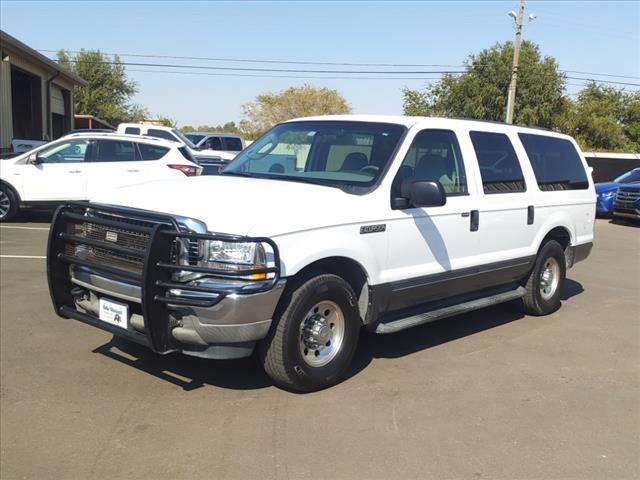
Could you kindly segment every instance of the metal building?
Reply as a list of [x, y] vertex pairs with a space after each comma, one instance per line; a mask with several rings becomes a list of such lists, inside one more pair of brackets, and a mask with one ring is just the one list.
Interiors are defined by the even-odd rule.
[[12, 139], [50, 140], [60, 137], [73, 128], [74, 117], [73, 106], [73, 87], [87, 85], [84, 80], [0, 29], [0, 153], [10, 149]]

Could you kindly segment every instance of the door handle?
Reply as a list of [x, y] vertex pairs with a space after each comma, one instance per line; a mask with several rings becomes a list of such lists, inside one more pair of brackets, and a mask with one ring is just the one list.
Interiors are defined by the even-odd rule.
[[125, 171], [133, 173], [140, 171], [137, 169], [128, 169]]
[[470, 213], [470, 231], [477, 231], [479, 227], [479, 211], [477, 210], [472, 210]]
[[528, 225], [532, 225], [534, 223], [535, 213], [534, 207], [533, 205], [529, 205], [527, 211], [527, 223]]
[[79, 173], [82, 173], [82, 170], [71, 170], [67, 172], [70, 173], [75, 174]]

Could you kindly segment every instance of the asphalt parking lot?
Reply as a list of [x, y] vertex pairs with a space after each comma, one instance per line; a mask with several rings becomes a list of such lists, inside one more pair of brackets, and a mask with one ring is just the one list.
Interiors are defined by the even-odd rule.
[[593, 256], [570, 271], [560, 312], [544, 318], [523, 316], [513, 304], [501, 305], [384, 337], [363, 333], [354, 367], [347, 381], [329, 390], [306, 395], [291, 394], [275, 388], [251, 360], [217, 362], [178, 356], [160, 357], [99, 330], [52, 314], [43, 259], [49, 224], [32, 222], [0, 226], [1, 479], [261, 478], [374, 479], [460, 478], [481, 479], [640, 479], [640, 229], [598, 219]]

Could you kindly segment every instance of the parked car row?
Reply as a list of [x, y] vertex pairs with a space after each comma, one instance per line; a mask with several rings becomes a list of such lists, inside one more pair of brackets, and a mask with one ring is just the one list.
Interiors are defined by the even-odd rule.
[[15, 217], [21, 210], [49, 208], [68, 200], [88, 200], [102, 192], [123, 186], [158, 180], [200, 175], [202, 168], [187, 147], [177, 142], [164, 140], [153, 137], [102, 132], [104, 133], [75, 133], [49, 143], [10, 159], [2, 160], [0, 171], [0, 221], [8, 221]]
[[[178, 352], [198, 357], [224, 359], [250, 356], [255, 348], [266, 372], [280, 387], [298, 391], [318, 390], [338, 382], [349, 368], [362, 327], [379, 334], [391, 333], [497, 303], [518, 300], [527, 314], [545, 315], [558, 310], [567, 269], [588, 256], [592, 247], [596, 196], [584, 158], [573, 138], [547, 131], [493, 123], [433, 118], [347, 115], [294, 120], [278, 125], [241, 152], [220, 175], [153, 182], [102, 191], [88, 204], [67, 204], [59, 209], [52, 223], [47, 255], [49, 284], [56, 313], [142, 344], [159, 353]], [[123, 135], [136, 156], [151, 144], [172, 149], [171, 163], [191, 152], [173, 142]], [[83, 155], [96, 156], [92, 142], [80, 151], [67, 152], [71, 162]], [[41, 166], [38, 151], [27, 158], [29, 168]], [[46, 159], [59, 151], [46, 150]], [[174, 172], [167, 164], [157, 167]]]
[[10, 221], [23, 209], [48, 209], [64, 201], [89, 199], [105, 190], [148, 181], [161, 180], [182, 175], [192, 176], [217, 174], [245, 147], [245, 140], [240, 136], [203, 133], [198, 146], [175, 128], [144, 124], [120, 124], [116, 132], [109, 130], [79, 130], [53, 142], [32, 142], [29, 150], [25, 152], [26, 143], [17, 145], [23, 149], [23, 153], [2, 161], [0, 172], [0, 221]]
[[636, 168], [619, 176], [611, 182], [597, 183], [595, 186], [597, 198], [596, 209], [597, 214], [602, 215], [640, 220], [640, 197], [637, 193], [640, 188], [640, 168]]

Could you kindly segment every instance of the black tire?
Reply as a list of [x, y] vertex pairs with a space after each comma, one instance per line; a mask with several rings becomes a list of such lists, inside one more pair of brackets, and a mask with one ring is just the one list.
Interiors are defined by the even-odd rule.
[[[298, 392], [307, 392], [319, 390], [337, 383], [342, 377], [351, 363], [357, 344], [361, 325], [356, 297], [350, 285], [340, 277], [330, 274], [321, 274], [291, 286], [284, 295], [274, 317], [274, 323], [268, 335], [259, 345], [259, 354], [264, 370], [277, 385], [285, 389]], [[301, 323], [307, 324], [312, 308], [323, 301], [333, 302], [341, 311], [344, 323], [342, 340], [334, 355], [325, 365], [319, 366], [310, 365], [301, 350], [304, 336], [301, 332]]]
[[5, 222], [13, 220], [17, 216], [19, 209], [18, 199], [15, 193], [11, 188], [4, 184], [0, 184], [0, 222]]
[[[552, 240], [545, 243], [539, 250], [534, 267], [525, 285], [526, 293], [522, 300], [525, 314], [539, 316], [551, 314], [560, 308], [561, 303], [560, 298], [566, 276], [566, 260], [563, 249], [558, 242]], [[554, 289], [546, 294], [543, 293], [542, 289], [546, 284], [543, 275], [549, 264], [553, 266], [553, 262], [557, 263], [558, 271], [558, 282]], [[550, 296], [545, 299], [545, 294]]]

